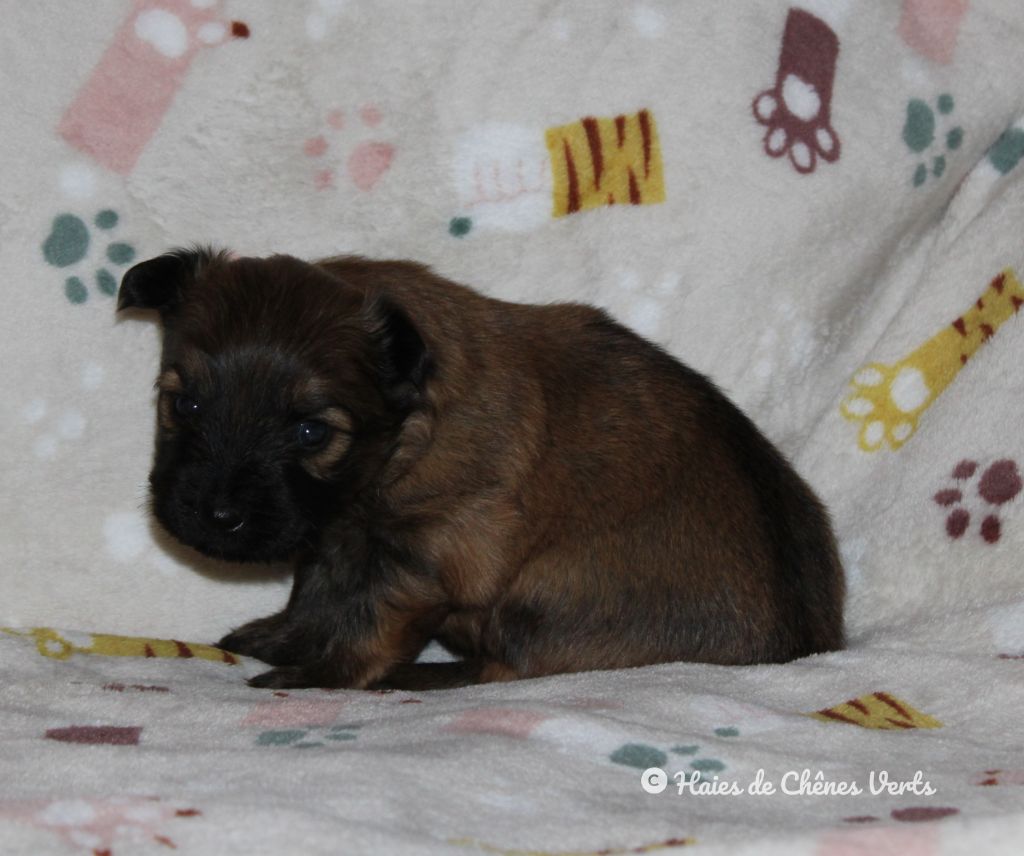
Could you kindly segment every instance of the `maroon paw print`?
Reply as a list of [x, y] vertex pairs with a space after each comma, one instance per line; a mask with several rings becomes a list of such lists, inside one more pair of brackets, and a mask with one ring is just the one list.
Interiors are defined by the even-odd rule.
[[[966, 502], [965, 491], [978, 470], [979, 463], [965, 459], [958, 463], [952, 473], [952, 479], [960, 485], [941, 490], [932, 497], [939, 506], [951, 509], [946, 519], [946, 532], [953, 540], [961, 538], [969, 527], [971, 520], [970, 512], [962, 504]], [[1010, 459], [1000, 459], [988, 466], [982, 473], [977, 485], [977, 494], [987, 505], [997, 509], [1019, 495], [1024, 485], [1016, 462]], [[994, 544], [999, 540], [1001, 533], [1001, 522], [997, 515], [987, 509], [980, 525], [980, 534], [987, 543]]]
[[763, 143], [765, 152], [771, 157], [780, 157], [787, 152], [795, 169], [802, 174], [814, 172], [817, 157], [829, 162], [837, 160], [840, 154], [840, 141], [831, 125], [830, 108], [839, 42], [831, 28], [817, 17], [805, 11], [794, 8], [789, 11], [785, 27], [775, 83], [773, 87], [758, 94], [751, 105], [757, 122], [767, 127]]

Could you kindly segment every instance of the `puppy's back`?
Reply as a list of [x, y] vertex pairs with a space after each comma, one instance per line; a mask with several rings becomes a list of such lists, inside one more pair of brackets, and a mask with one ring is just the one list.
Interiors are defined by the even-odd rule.
[[[437, 485], [460, 478], [486, 485], [501, 484], [511, 533], [502, 533], [509, 566], [493, 572], [494, 599], [481, 643], [497, 661], [518, 662], [520, 675], [680, 659], [725, 663], [779, 662], [842, 647], [843, 574], [827, 513], [812, 491], [757, 428], [710, 381], [592, 307], [574, 304], [531, 306], [495, 301], [410, 263], [341, 258], [319, 264], [357, 288], [382, 292], [404, 309], [439, 356], [435, 396], [447, 401], [446, 416], [435, 428], [433, 464]], [[460, 473], [439, 465], [448, 442], [448, 459], [459, 461]]]
[[[544, 379], [548, 409], [549, 460], [556, 471], [566, 472], [567, 489], [553, 490], [543, 477], [537, 503], [555, 520], [569, 508], [592, 516], [587, 523], [573, 522], [579, 532], [604, 551], [586, 550], [578, 590], [601, 590], [586, 573], [586, 562], [609, 564], [608, 553], [620, 552], [616, 576], [637, 607], [636, 644], [643, 648], [645, 634], [657, 637], [657, 645], [675, 647], [678, 658], [726, 662], [777, 662], [842, 647], [843, 574], [827, 514], [813, 492], [746, 416], [708, 380], [597, 311], [584, 306], [550, 309], [562, 315], [547, 349], [532, 344], [538, 375]], [[632, 617], [627, 612], [618, 623], [618, 632], [628, 632]], [[577, 322], [573, 335], [566, 330], [570, 318]], [[666, 626], [650, 628], [651, 618]], [[635, 537], [619, 537], [624, 528]]]

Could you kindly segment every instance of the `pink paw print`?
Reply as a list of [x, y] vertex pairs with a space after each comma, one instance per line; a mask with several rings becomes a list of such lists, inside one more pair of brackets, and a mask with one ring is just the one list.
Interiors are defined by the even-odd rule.
[[[371, 131], [381, 125], [383, 117], [378, 107], [373, 104], [365, 104], [357, 111], [355, 120], [349, 119], [341, 109], [335, 109], [328, 113], [325, 123], [326, 127], [322, 132], [306, 140], [303, 145], [304, 154], [315, 161], [318, 167], [312, 176], [316, 190], [327, 190], [335, 187], [337, 171], [340, 162], [338, 158], [331, 158], [334, 163], [325, 166], [323, 159], [329, 156], [332, 149], [331, 138], [346, 131], [351, 124]], [[344, 159], [344, 168], [351, 182], [360, 190], [366, 192], [371, 191], [390, 167], [395, 153], [394, 147], [389, 143], [376, 140], [364, 140], [355, 145]]]
[[767, 127], [763, 142], [764, 150], [769, 156], [777, 158], [787, 153], [794, 168], [801, 174], [814, 172], [818, 157], [828, 162], [834, 162], [840, 156], [840, 141], [831, 125], [830, 109], [839, 43], [834, 31], [819, 18], [801, 9], [791, 8], [788, 14], [783, 37], [775, 84], [755, 97], [752, 106], [754, 116], [759, 123]]
[[938, 63], [949, 64], [953, 59], [958, 33], [969, 6], [969, 0], [903, 0], [902, 14], [898, 29], [903, 41], [911, 48], [926, 58]]
[[[1002, 525], [995, 511], [1019, 495], [1024, 485], [1016, 462], [1010, 459], [1000, 459], [988, 466], [981, 474], [977, 482], [977, 494], [985, 504], [979, 530], [984, 542], [995, 544], [1001, 537]], [[966, 506], [974, 499], [967, 492], [967, 488], [977, 473], [979, 466], [977, 462], [965, 459], [958, 463], [951, 474], [955, 486], [941, 490], [932, 497], [939, 506], [950, 509], [945, 522], [946, 533], [955, 541], [964, 535], [971, 523], [971, 514]]]

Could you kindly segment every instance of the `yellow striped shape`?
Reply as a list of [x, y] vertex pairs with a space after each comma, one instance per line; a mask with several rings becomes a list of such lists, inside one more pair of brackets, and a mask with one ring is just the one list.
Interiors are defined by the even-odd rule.
[[626, 856], [626, 854], [642, 854], [689, 846], [696, 844], [696, 838], [687, 837], [670, 839], [664, 841], [627, 848], [611, 848], [583, 851], [562, 851], [507, 849], [498, 847], [472, 838], [460, 838], [448, 839], [448, 843], [458, 846], [468, 847], [488, 853], [503, 856]]
[[576, 212], [606, 205], [659, 203], [665, 201], [665, 193], [661, 152], [654, 117], [648, 110], [642, 109], [636, 113], [608, 118], [587, 117], [567, 125], [550, 128], [546, 131], [546, 143], [550, 156], [553, 179], [553, 217], [561, 217]]
[[74, 654], [155, 658], [176, 658], [185, 659], [194, 658], [237, 665], [238, 661], [233, 654], [209, 645], [169, 640], [101, 634], [90, 634], [90, 644], [81, 645], [73, 643], [51, 628], [39, 627], [26, 632], [22, 632], [7, 628], [0, 628], [2, 632], [13, 636], [34, 638], [39, 653], [48, 658], [66, 660]]
[[876, 692], [806, 715], [828, 722], [839, 722], [871, 729], [891, 730], [923, 728], [928, 729], [941, 728], [944, 724], [929, 715], [917, 710], [905, 702], [885, 692]]
[[1001, 325], [1016, 314], [1024, 301], [1024, 290], [1012, 269], [1006, 269], [992, 280], [986, 289], [968, 310], [895, 364], [872, 363], [861, 368], [851, 382], [853, 389], [840, 405], [841, 414], [848, 420], [860, 423], [858, 442], [861, 449], [868, 452], [876, 451], [886, 442], [894, 449], [900, 448], [916, 430], [920, 416], [953, 381], [967, 362]]

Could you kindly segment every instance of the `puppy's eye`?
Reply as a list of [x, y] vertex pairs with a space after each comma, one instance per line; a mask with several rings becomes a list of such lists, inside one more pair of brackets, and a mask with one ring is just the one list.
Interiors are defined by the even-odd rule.
[[304, 420], [298, 424], [297, 431], [297, 438], [300, 445], [308, 449], [314, 449], [319, 447], [325, 443], [330, 432], [329, 427], [323, 422], [315, 420]]
[[176, 395], [174, 402], [174, 408], [179, 417], [187, 418], [192, 417], [198, 414], [200, 410], [200, 406], [197, 400], [185, 395]]

